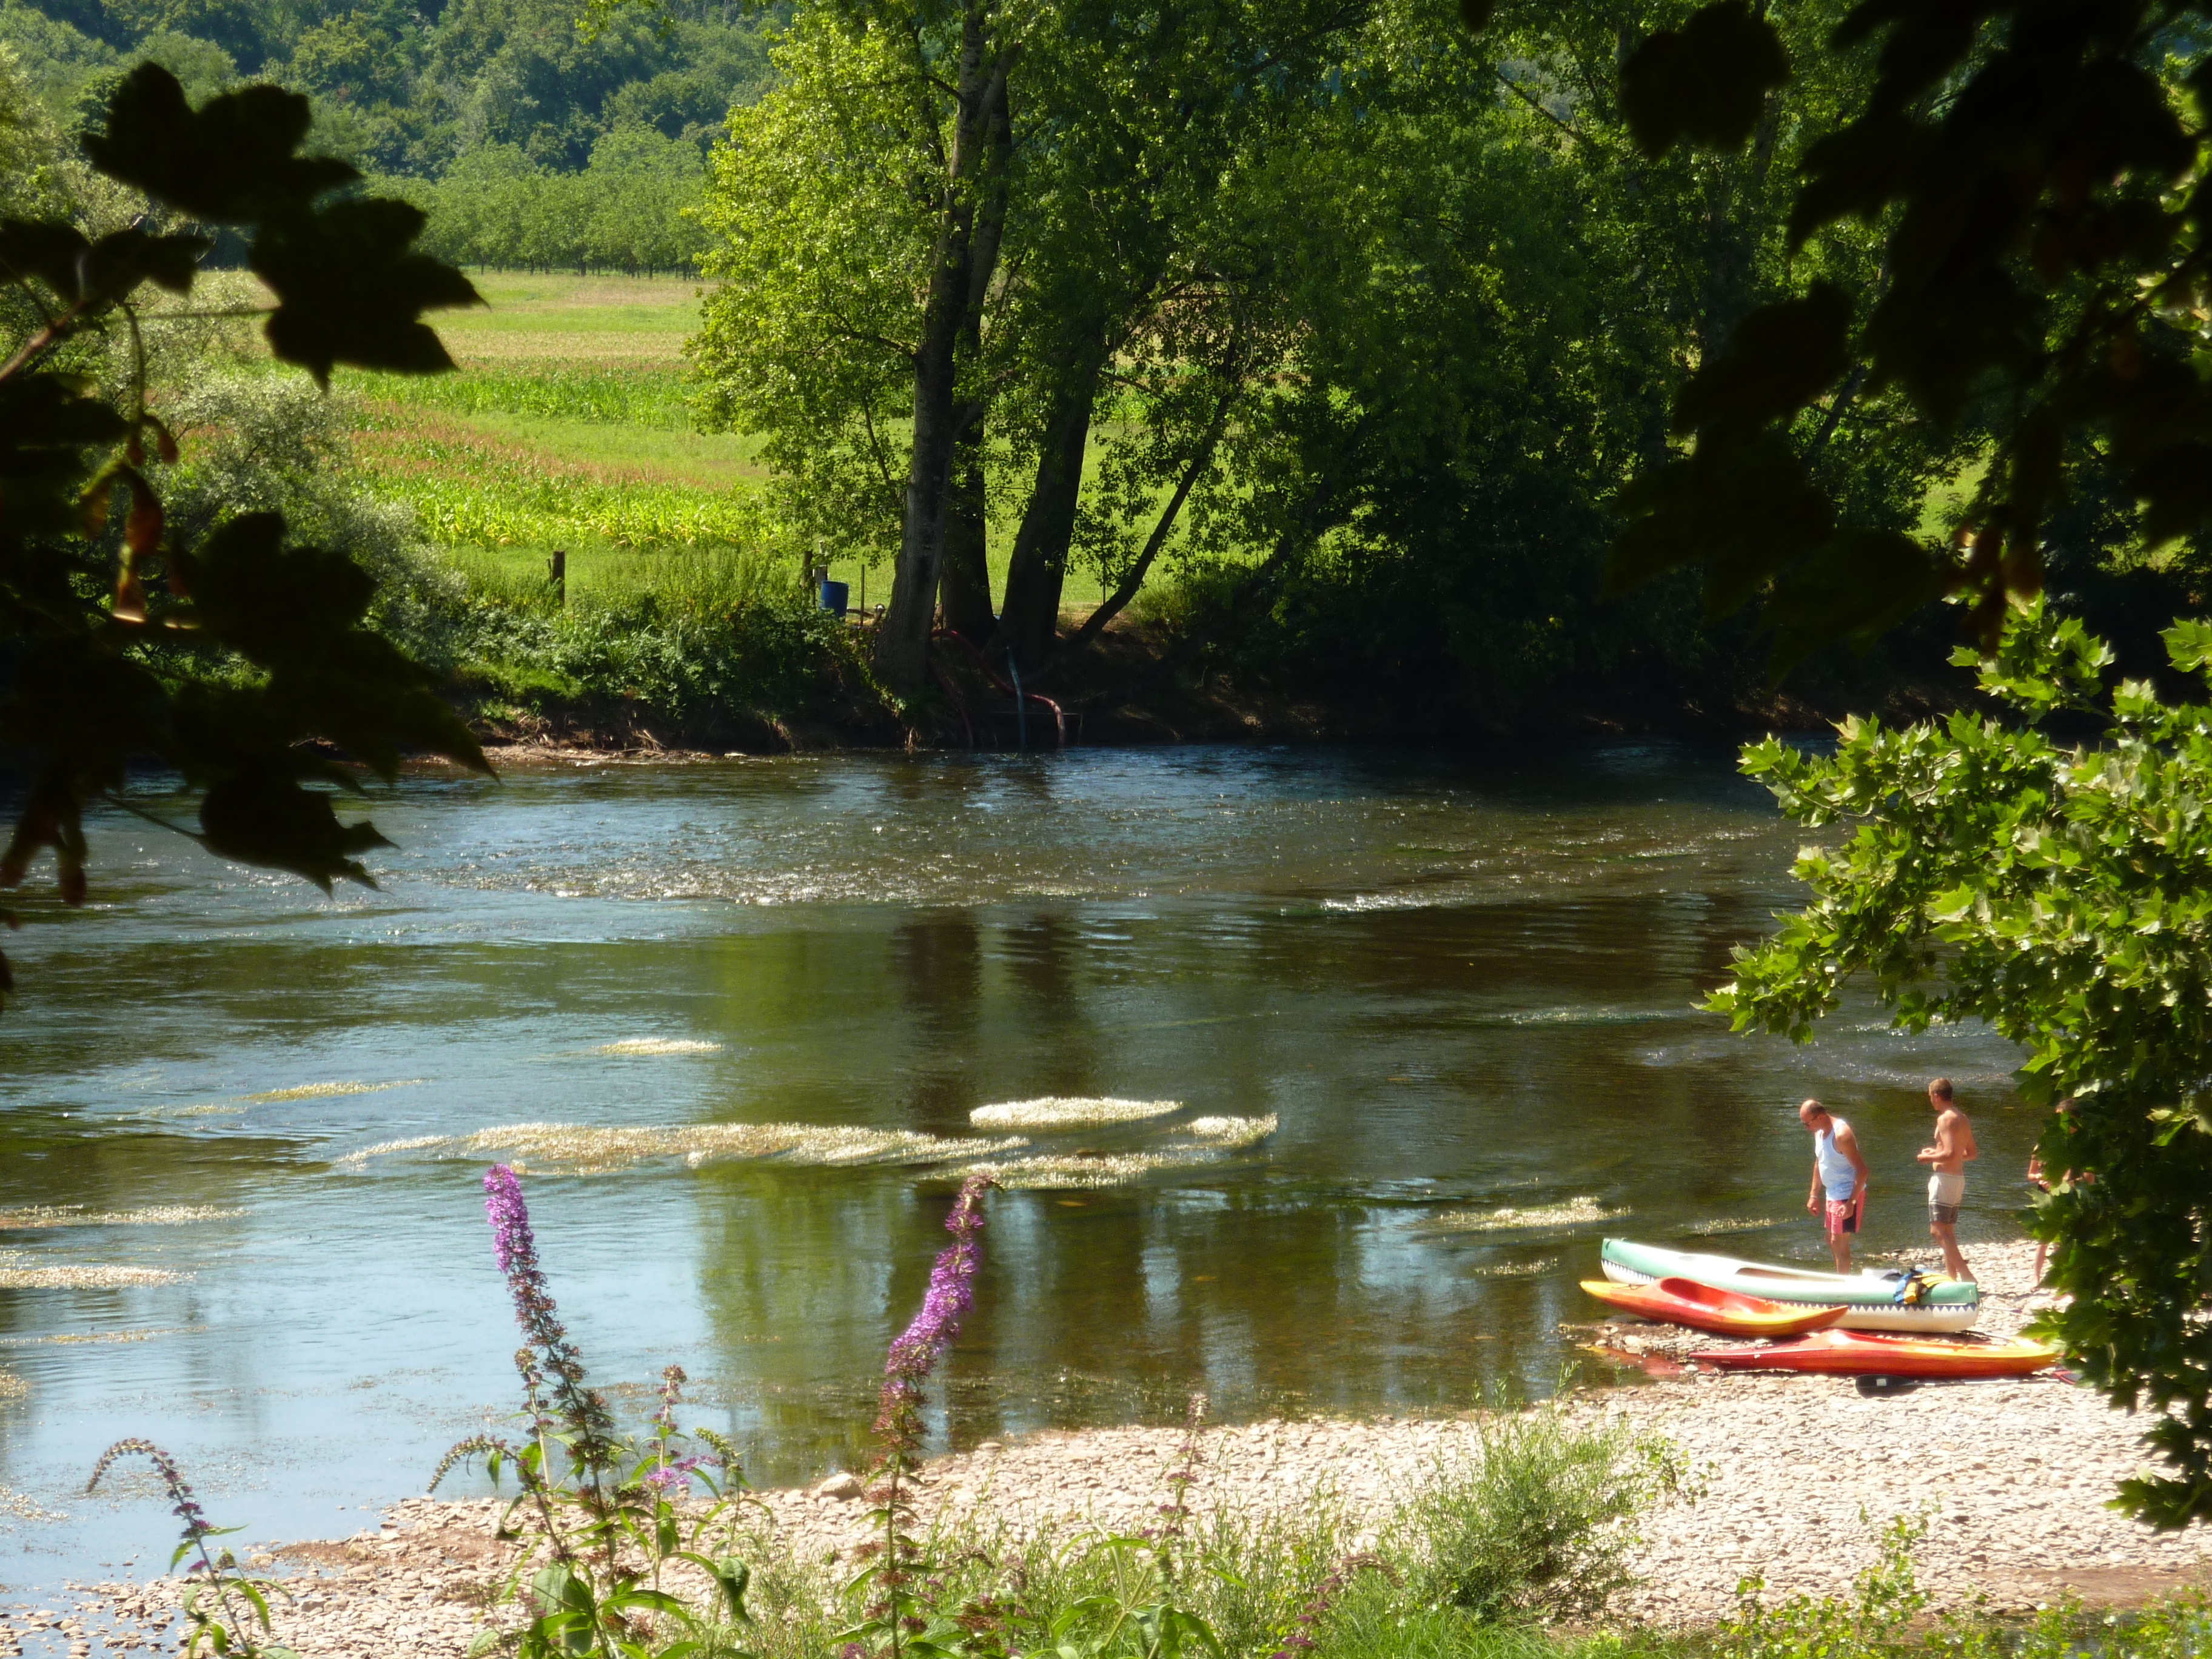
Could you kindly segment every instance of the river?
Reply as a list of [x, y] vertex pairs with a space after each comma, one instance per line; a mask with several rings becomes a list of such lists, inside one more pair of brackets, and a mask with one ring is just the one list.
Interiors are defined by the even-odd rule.
[[847, 756], [519, 769], [500, 782], [417, 777], [375, 799], [380, 890], [337, 894], [222, 865], [143, 821], [108, 814], [93, 826], [94, 902], [73, 914], [33, 895], [9, 945], [19, 986], [0, 1029], [0, 1558], [9, 1591], [166, 1563], [171, 1526], [143, 1475], [86, 1498], [82, 1479], [109, 1440], [143, 1434], [171, 1448], [240, 1542], [342, 1534], [423, 1482], [445, 1446], [512, 1409], [515, 1337], [482, 1214], [481, 1172], [497, 1156], [520, 1162], [561, 1313], [625, 1415], [641, 1416], [662, 1366], [686, 1368], [696, 1419], [733, 1434], [760, 1483], [808, 1479], [862, 1457], [884, 1346], [915, 1308], [959, 1171], [999, 1165], [976, 1309], [932, 1400], [939, 1445], [1058, 1426], [1179, 1418], [1194, 1389], [1222, 1416], [1461, 1408], [1493, 1392], [1547, 1394], [1564, 1375], [1633, 1381], [1583, 1348], [1598, 1309], [1577, 1290], [1607, 1231], [1807, 1261], [1826, 1257], [1803, 1205], [1809, 1149], [1790, 1108], [1816, 1092], [1856, 1121], [1875, 1170], [1868, 1249], [1928, 1249], [1914, 1152], [1927, 1133], [1926, 1077], [1951, 1073], [1984, 1145], [1961, 1238], [2010, 1235], [2032, 1124], [2009, 1089], [2010, 1048], [1979, 1029], [1897, 1036], [1869, 1005], [1847, 1008], [1810, 1048], [1732, 1036], [1693, 1000], [1795, 896], [1787, 867], [1799, 838], [1717, 745], [1650, 743], [1437, 755], [1242, 749], [1074, 751], [1054, 757]]

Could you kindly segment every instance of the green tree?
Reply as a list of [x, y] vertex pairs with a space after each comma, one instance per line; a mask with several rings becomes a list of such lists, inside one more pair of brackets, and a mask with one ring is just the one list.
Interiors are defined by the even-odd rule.
[[[720, 239], [709, 268], [721, 279], [697, 346], [708, 416], [768, 434], [769, 453], [824, 539], [873, 550], [886, 514], [896, 515], [899, 563], [878, 647], [878, 672], [903, 690], [918, 683], [939, 599], [955, 629], [1036, 666], [1052, 647], [1068, 553], [1079, 531], [1097, 543], [1082, 506], [1087, 455], [1103, 398], [1126, 390], [1150, 409], [1212, 410], [1218, 398], [1152, 398], [1200, 359], [1168, 364], [1160, 348], [1225, 340], [1218, 317], [1238, 279], [1212, 268], [1231, 184], [1313, 107], [1345, 96], [1329, 82], [1340, 41], [1369, 15], [1364, 0], [1222, 0], [1170, 9], [1015, 7], [911, 19], [823, 8], [802, 14], [778, 58], [782, 82], [757, 106], [732, 116], [731, 144], [717, 155], [706, 221]], [[995, 622], [982, 561], [987, 501], [1000, 501], [1017, 524], [1005, 603]], [[1203, 413], [1173, 442], [1139, 446], [1157, 472], [1210, 463], [1221, 422]], [[1140, 466], [1114, 493], [1144, 508]], [[1235, 360], [1256, 376], [1265, 363], [1212, 355], [1208, 374]]]
[[[824, 9], [804, 10], [772, 55], [778, 84], [756, 104], [731, 112], [728, 143], [716, 149], [702, 223], [714, 239], [704, 268], [715, 279], [692, 350], [702, 382], [699, 411], [706, 423], [759, 434], [803, 533], [828, 550], [872, 558], [902, 533], [920, 316], [938, 228], [928, 192], [946, 135], [944, 103], [913, 62], [916, 46], [890, 29], [852, 27]], [[977, 318], [971, 350], [996, 331]]]
[[[0, 887], [18, 885], [45, 850], [56, 854], [64, 901], [81, 903], [88, 886], [83, 811], [97, 799], [141, 811], [127, 788], [131, 767], [150, 762], [168, 769], [198, 804], [197, 840], [217, 855], [293, 872], [326, 888], [338, 877], [368, 881], [360, 856], [384, 841], [368, 822], [338, 817], [337, 793], [359, 791], [362, 769], [390, 779], [406, 750], [428, 750], [483, 769], [480, 748], [422, 672], [364, 623], [375, 581], [343, 551], [293, 545], [275, 514], [229, 516], [187, 546], [169, 525], [159, 481], [179, 459], [170, 429], [146, 403], [147, 288], [190, 294], [211, 240], [195, 228], [127, 228], [95, 236], [52, 216], [0, 221], [0, 274], [17, 302], [0, 374], [0, 750], [25, 770], [19, 816], [0, 864]], [[272, 354], [325, 381], [337, 363], [411, 373], [451, 367], [422, 312], [477, 299], [460, 274], [411, 250], [422, 216], [393, 199], [333, 198], [357, 177], [344, 163], [297, 155], [313, 118], [307, 100], [269, 86], [248, 87], [191, 108], [174, 76], [150, 64], [131, 72], [84, 149], [95, 167], [172, 219], [243, 232], [252, 269], [274, 296], [264, 329]], [[88, 389], [88, 355], [120, 334], [138, 365], [118, 400]]]
[[[1619, 525], [1611, 506], [1624, 482], [1667, 459], [1667, 404], [1692, 365], [1718, 351], [1747, 311], [1817, 270], [1852, 285], [1876, 279], [1875, 239], [1839, 233], [1792, 257], [1786, 243], [1787, 178], [1875, 73], [1869, 54], [1830, 60], [1767, 100], [1758, 139], [1742, 155], [1641, 154], [1617, 87], [1620, 52], [1677, 11], [1670, 5], [1574, 5], [1504, 14], [1472, 41], [1420, 11], [1395, 13], [1346, 44], [1337, 72], [1350, 95], [1314, 112], [1244, 187], [1237, 251], [1218, 267], [1248, 269], [1271, 298], [1254, 314], [1289, 318], [1261, 365], [1265, 394], [1237, 409], [1218, 469], [1200, 489], [1184, 545], [1188, 629], [1234, 672], [1382, 696], [1436, 724], [1505, 727], [1565, 713], [1561, 699], [1686, 701], [1756, 695], [1740, 634], [1700, 625], [1695, 581], [1678, 580], [1628, 606], [1601, 602], [1600, 574]], [[1904, 422], [1869, 399], [1827, 434], [1824, 454], [1838, 488], [1882, 523], [1914, 523], [1930, 489], [1971, 459], [1972, 444]], [[1833, 0], [1784, 0], [1767, 13], [1788, 40], [1820, 42], [1842, 12]]]
[[589, 165], [580, 177], [586, 222], [586, 262], [632, 273], [692, 268], [703, 250], [704, 234], [688, 214], [699, 205], [703, 191], [704, 164], [697, 146], [642, 125], [619, 126], [594, 143]]
[[[1744, 771], [1770, 786], [1787, 815], [1824, 839], [1800, 854], [1794, 870], [1813, 898], [1771, 940], [1736, 952], [1734, 975], [1709, 1001], [1741, 1030], [1764, 1030], [1805, 1041], [1854, 977], [1867, 983], [1905, 1030], [1976, 1019], [2022, 1046], [2021, 1091], [2033, 1103], [2074, 1098], [2075, 1111], [2051, 1117], [2038, 1146], [2045, 1170], [2071, 1173], [2036, 1204], [2035, 1231], [2054, 1242], [2051, 1282], [2072, 1299], [2043, 1317], [2075, 1364], [2119, 1406], [2160, 1413], [2147, 1437], [2174, 1473], [2124, 1483], [2120, 1500], [2161, 1528], [2212, 1518], [2212, 703], [2163, 702], [2142, 680], [2108, 684], [2111, 652], [2075, 620], [2059, 621], [2038, 601], [2008, 617], [1995, 655], [1979, 663], [1981, 686], [1996, 708], [1899, 728], [1850, 720], [1832, 756], [1771, 739], [1744, 751]], [[2192, 622], [2168, 632], [2172, 668], [2203, 685], [2212, 665], [2212, 624]]]

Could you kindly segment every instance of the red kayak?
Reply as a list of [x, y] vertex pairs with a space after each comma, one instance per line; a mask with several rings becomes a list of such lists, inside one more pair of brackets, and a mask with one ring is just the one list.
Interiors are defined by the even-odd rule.
[[1730, 1335], [1787, 1337], [1832, 1327], [1848, 1310], [1843, 1306], [1808, 1308], [1710, 1286], [1677, 1276], [1643, 1284], [1619, 1283], [1605, 1280], [1583, 1281], [1583, 1289], [1598, 1299], [1650, 1319]]
[[1831, 1329], [1765, 1348], [1702, 1350], [1689, 1356], [1694, 1362], [1735, 1370], [1774, 1370], [1836, 1375], [1973, 1379], [2021, 1376], [2051, 1366], [2059, 1358], [2057, 1349], [2019, 1339], [1997, 1342], [1972, 1342]]

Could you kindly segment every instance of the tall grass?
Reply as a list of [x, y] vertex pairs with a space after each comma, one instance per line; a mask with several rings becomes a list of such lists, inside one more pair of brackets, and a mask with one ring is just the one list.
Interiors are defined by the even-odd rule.
[[1769, 1603], [1759, 1579], [1747, 1579], [1739, 1588], [1739, 1610], [1712, 1630], [1704, 1645], [1711, 1659], [2204, 1659], [2212, 1653], [2212, 1596], [2201, 1586], [2185, 1589], [2131, 1613], [2087, 1613], [2071, 1598], [2044, 1608], [2025, 1627], [1992, 1620], [1978, 1608], [1927, 1618], [1929, 1597], [1917, 1582], [1912, 1555], [1928, 1531], [1925, 1520], [1899, 1516], [1882, 1529], [1877, 1560], [1858, 1576], [1850, 1598], [1799, 1595]]
[[[1060, 1659], [1148, 1659], [1179, 1644], [1158, 1639], [1170, 1610], [1192, 1620], [1179, 1650], [1234, 1659], [1564, 1659], [1588, 1647], [1620, 1654], [1620, 1639], [1565, 1637], [1565, 1621], [1596, 1613], [1631, 1577], [1625, 1566], [1637, 1515], [1681, 1489], [1680, 1454], [1668, 1443], [1613, 1422], [1590, 1423], [1556, 1403], [1486, 1420], [1478, 1455], [1443, 1467], [1380, 1526], [1321, 1491], [1287, 1508], [1255, 1508], [1210, 1482], [1194, 1433], [1163, 1492], [1159, 1523], [1133, 1535], [1070, 1522], [1026, 1532], [1006, 1525], [987, 1502], [927, 1528], [915, 1542], [923, 1581], [913, 1635], [938, 1651], [1031, 1654]], [[757, 1589], [780, 1610], [753, 1627], [750, 1644], [760, 1659], [823, 1659], [842, 1611], [854, 1614], [854, 1593], [763, 1534], [753, 1541]]]
[[348, 377], [348, 389], [372, 400], [468, 416], [498, 415], [568, 420], [587, 423], [685, 430], [690, 422], [684, 370], [675, 364], [605, 366], [548, 363], [513, 369], [472, 367], [447, 375], [424, 376], [364, 374]]
[[766, 491], [752, 485], [714, 491], [637, 479], [594, 477], [581, 469], [565, 469], [494, 443], [434, 431], [385, 432], [363, 447], [380, 494], [412, 507], [425, 538], [447, 548], [556, 547], [586, 538], [632, 550], [702, 547], [760, 548], [777, 538], [780, 529]]

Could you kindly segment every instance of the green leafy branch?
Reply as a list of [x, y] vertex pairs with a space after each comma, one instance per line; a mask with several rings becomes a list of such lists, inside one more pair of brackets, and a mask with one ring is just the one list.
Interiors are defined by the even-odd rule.
[[[291, 546], [276, 516], [237, 516], [186, 548], [170, 533], [154, 469], [179, 460], [175, 436], [149, 404], [137, 296], [149, 284], [187, 295], [213, 243], [199, 227], [234, 227], [246, 235], [249, 265], [274, 297], [263, 313], [270, 351], [325, 383], [336, 364], [419, 374], [452, 367], [423, 311], [478, 301], [460, 272], [412, 250], [423, 216], [404, 202], [335, 195], [359, 177], [346, 163], [296, 154], [312, 123], [307, 99], [269, 85], [249, 85], [191, 108], [173, 75], [146, 64], [118, 85], [102, 131], [83, 137], [96, 168], [146, 197], [172, 229], [142, 223], [94, 239], [61, 220], [0, 220], [0, 275], [40, 320], [0, 362], [0, 742], [27, 760], [28, 789], [0, 864], [0, 888], [18, 885], [43, 851], [56, 853], [63, 901], [80, 904], [88, 891], [83, 810], [95, 798], [120, 801], [133, 765], [165, 766], [198, 799], [198, 842], [217, 855], [291, 872], [328, 889], [338, 877], [373, 885], [359, 855], [386, 842], [370, 823], [338, 819], [332, 792], [359, 791], [361, 768], [389, 781], [406, 752], [426, 752], [488, 771], [480, 747], [415, 664], [363, 623], [374, 583], [343, 551]], [[134, 375], [119, 408], [76, 373], [78, 346], [119, 325], [131, 335]], [[118, 493], [129, 501], [118, 537], [107, 522]], [[0, 958], [0, 994], [12, 986]]]

